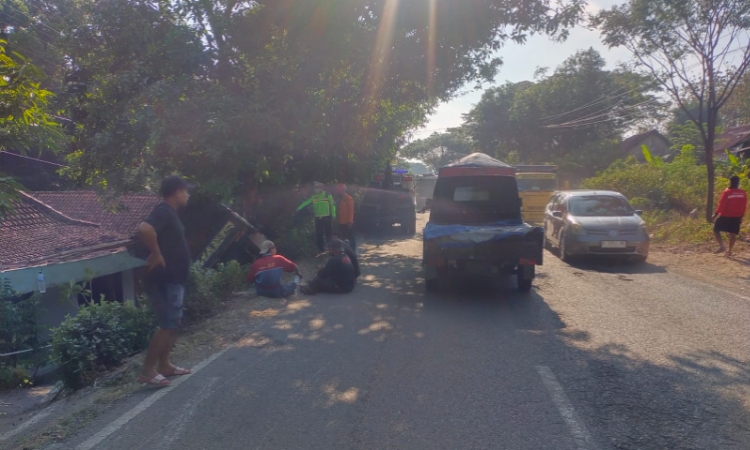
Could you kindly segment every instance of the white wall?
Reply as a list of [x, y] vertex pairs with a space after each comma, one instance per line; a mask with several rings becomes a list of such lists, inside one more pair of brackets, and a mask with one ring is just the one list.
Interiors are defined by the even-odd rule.
[[[132, 257], [126, 250], [121, 252], [88, 259], [55, 264], [4, 271], [0, 271], [0, 279], [4, 278], [9, 280], [13, 289], [20, 294], [37, 291], [37, 273], [42, 270], [48, 288], [68, 283], [73, 280], [78, 281], [85, 279], [87, 269], [95, 276], [102, 276], [127, 271], [144, 265], [145, 261]], [[132, 281], [132, 272], [130, 277]]]

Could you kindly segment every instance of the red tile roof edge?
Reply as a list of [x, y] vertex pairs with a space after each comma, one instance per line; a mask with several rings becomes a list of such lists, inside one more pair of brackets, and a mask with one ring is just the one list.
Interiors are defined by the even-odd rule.
[[54, 217], [59, 220], [63, 221], [70, 224], [95, 227], [100, 227], [100, 224], [96, 223], [73, 218], [68, 216], [61, 212], [53, 208], [49, 205], [36, 198], [32, 195], [19, 190], [18, 193], [22, 196], [24, 201], [35, 204], [44, 209]]

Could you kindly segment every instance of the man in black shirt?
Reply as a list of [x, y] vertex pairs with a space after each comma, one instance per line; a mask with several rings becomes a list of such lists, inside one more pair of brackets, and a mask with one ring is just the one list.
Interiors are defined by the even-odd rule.
[[352, 292], [356, 281], [354, 268], [350, 259], [344, 252], [344, 243], [338, 239], [332, 239], [329, 242], [329, 251], [331, 255], [326, 264], [318, 273], [317, 275], [308, 285], [301, 288], [302, 292], [309, 295], [313, 295], [320, 292], [342, 294]]
[[145, 290], [157, 315], [159, 328], [152, 337], [138, 381], [160, 387], [168, 386], [170, 382], [166, 377], [189, 374], [191, 370], [178, 367], [171, 363], [170, 354], [177, 337], [177, 332], [181, 325], [185, 287], [188, 278], [191, 261], [190, 252], [185, 236], [184, 227], [176, 211], [187, 205], [190, 196], [188, 191], [189, 186], [185, 180], [178, 176], [169, 176], [162, 181], [160, 192], [163, 200], [138, 227], [138, 237], [149, 252], [145, 282]]
[[349, 257], [353, 267], [354, 271], [355, 279], [361, 275], [360, 266], [359, 267], [358, 257], [346, 240], [343, 240], [341, 234], [335, 230], [331, 235], [332, 239], [338, 239], [342, 241], [343, 247], [343, 253]]

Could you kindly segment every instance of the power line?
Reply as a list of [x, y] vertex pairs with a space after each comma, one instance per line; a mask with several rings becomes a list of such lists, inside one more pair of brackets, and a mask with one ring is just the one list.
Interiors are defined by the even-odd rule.
[[544, 127], [548, 128], [553, 128], [571, 125], [574, 125], [581, 122], [585, 122], [603, 117], [609, 116], [614, 113], [622, 113], [627, 111], [636, 109], [658, 102], [658, 99], [654, 98], [653, 99], [647, 100], [643, 102], [628, 106], [619, 110], [614, 109], [619, 105], [614, 105], [604, 114], [604, 110], [594, 114], [570, 121], [558, 124], [548, 125]]
[[40, 162], [59, 167], [69, 167], [66, 165], [64, 165], [31, 157], [14, 153], [2, 150], [0, 150], [0, 154], [6, 154], [24, 159]]
[[[16, 7], [9, 3], [4, 3], [3, 6], [7, 6], [19, 12], [23, 15], [32, 20], [33, 21], [37, 21], [37, 19], [36, 19], [19, 8]], [[62, 32], [42, 22], [37, 22], [55, 32], [59, 35], [60, 35], [64, 34]]]
[[[617, 95], [613, 97], [608, 96], [600, 97], [600, 99], [589, 103], [572, 110], [565, 112], [544, 117], [538, 120], [542, 121], [549, 119], [561, 117], [574, 112], [605, 102], [605, 101], [613, 99], [626, 95], [639, 89], [640, 88], [636, 88]], [[613, 95], [616, 92], [626, 88], [619, 88], [612, 92]]]
[[10, 44], [11, 51], [14, 47], [19, 50], [19, 53], [24, 56], [29, 55], [33, 58], [37, 58], [42, 60], [54, 66], [64, 69], [69, 69], [64, 65], [58, 62], [54, 62], [44, 57], [39, 54], [16, 44]]

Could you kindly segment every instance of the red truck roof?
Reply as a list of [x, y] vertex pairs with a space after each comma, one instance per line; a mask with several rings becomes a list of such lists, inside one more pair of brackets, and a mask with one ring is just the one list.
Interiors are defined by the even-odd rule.
[[514, 167], [482, 153], [475, 153], [462, 158], [453, 163], [439, 169], [439, 177], [474, 176], [515, 176], [516, 170]]

